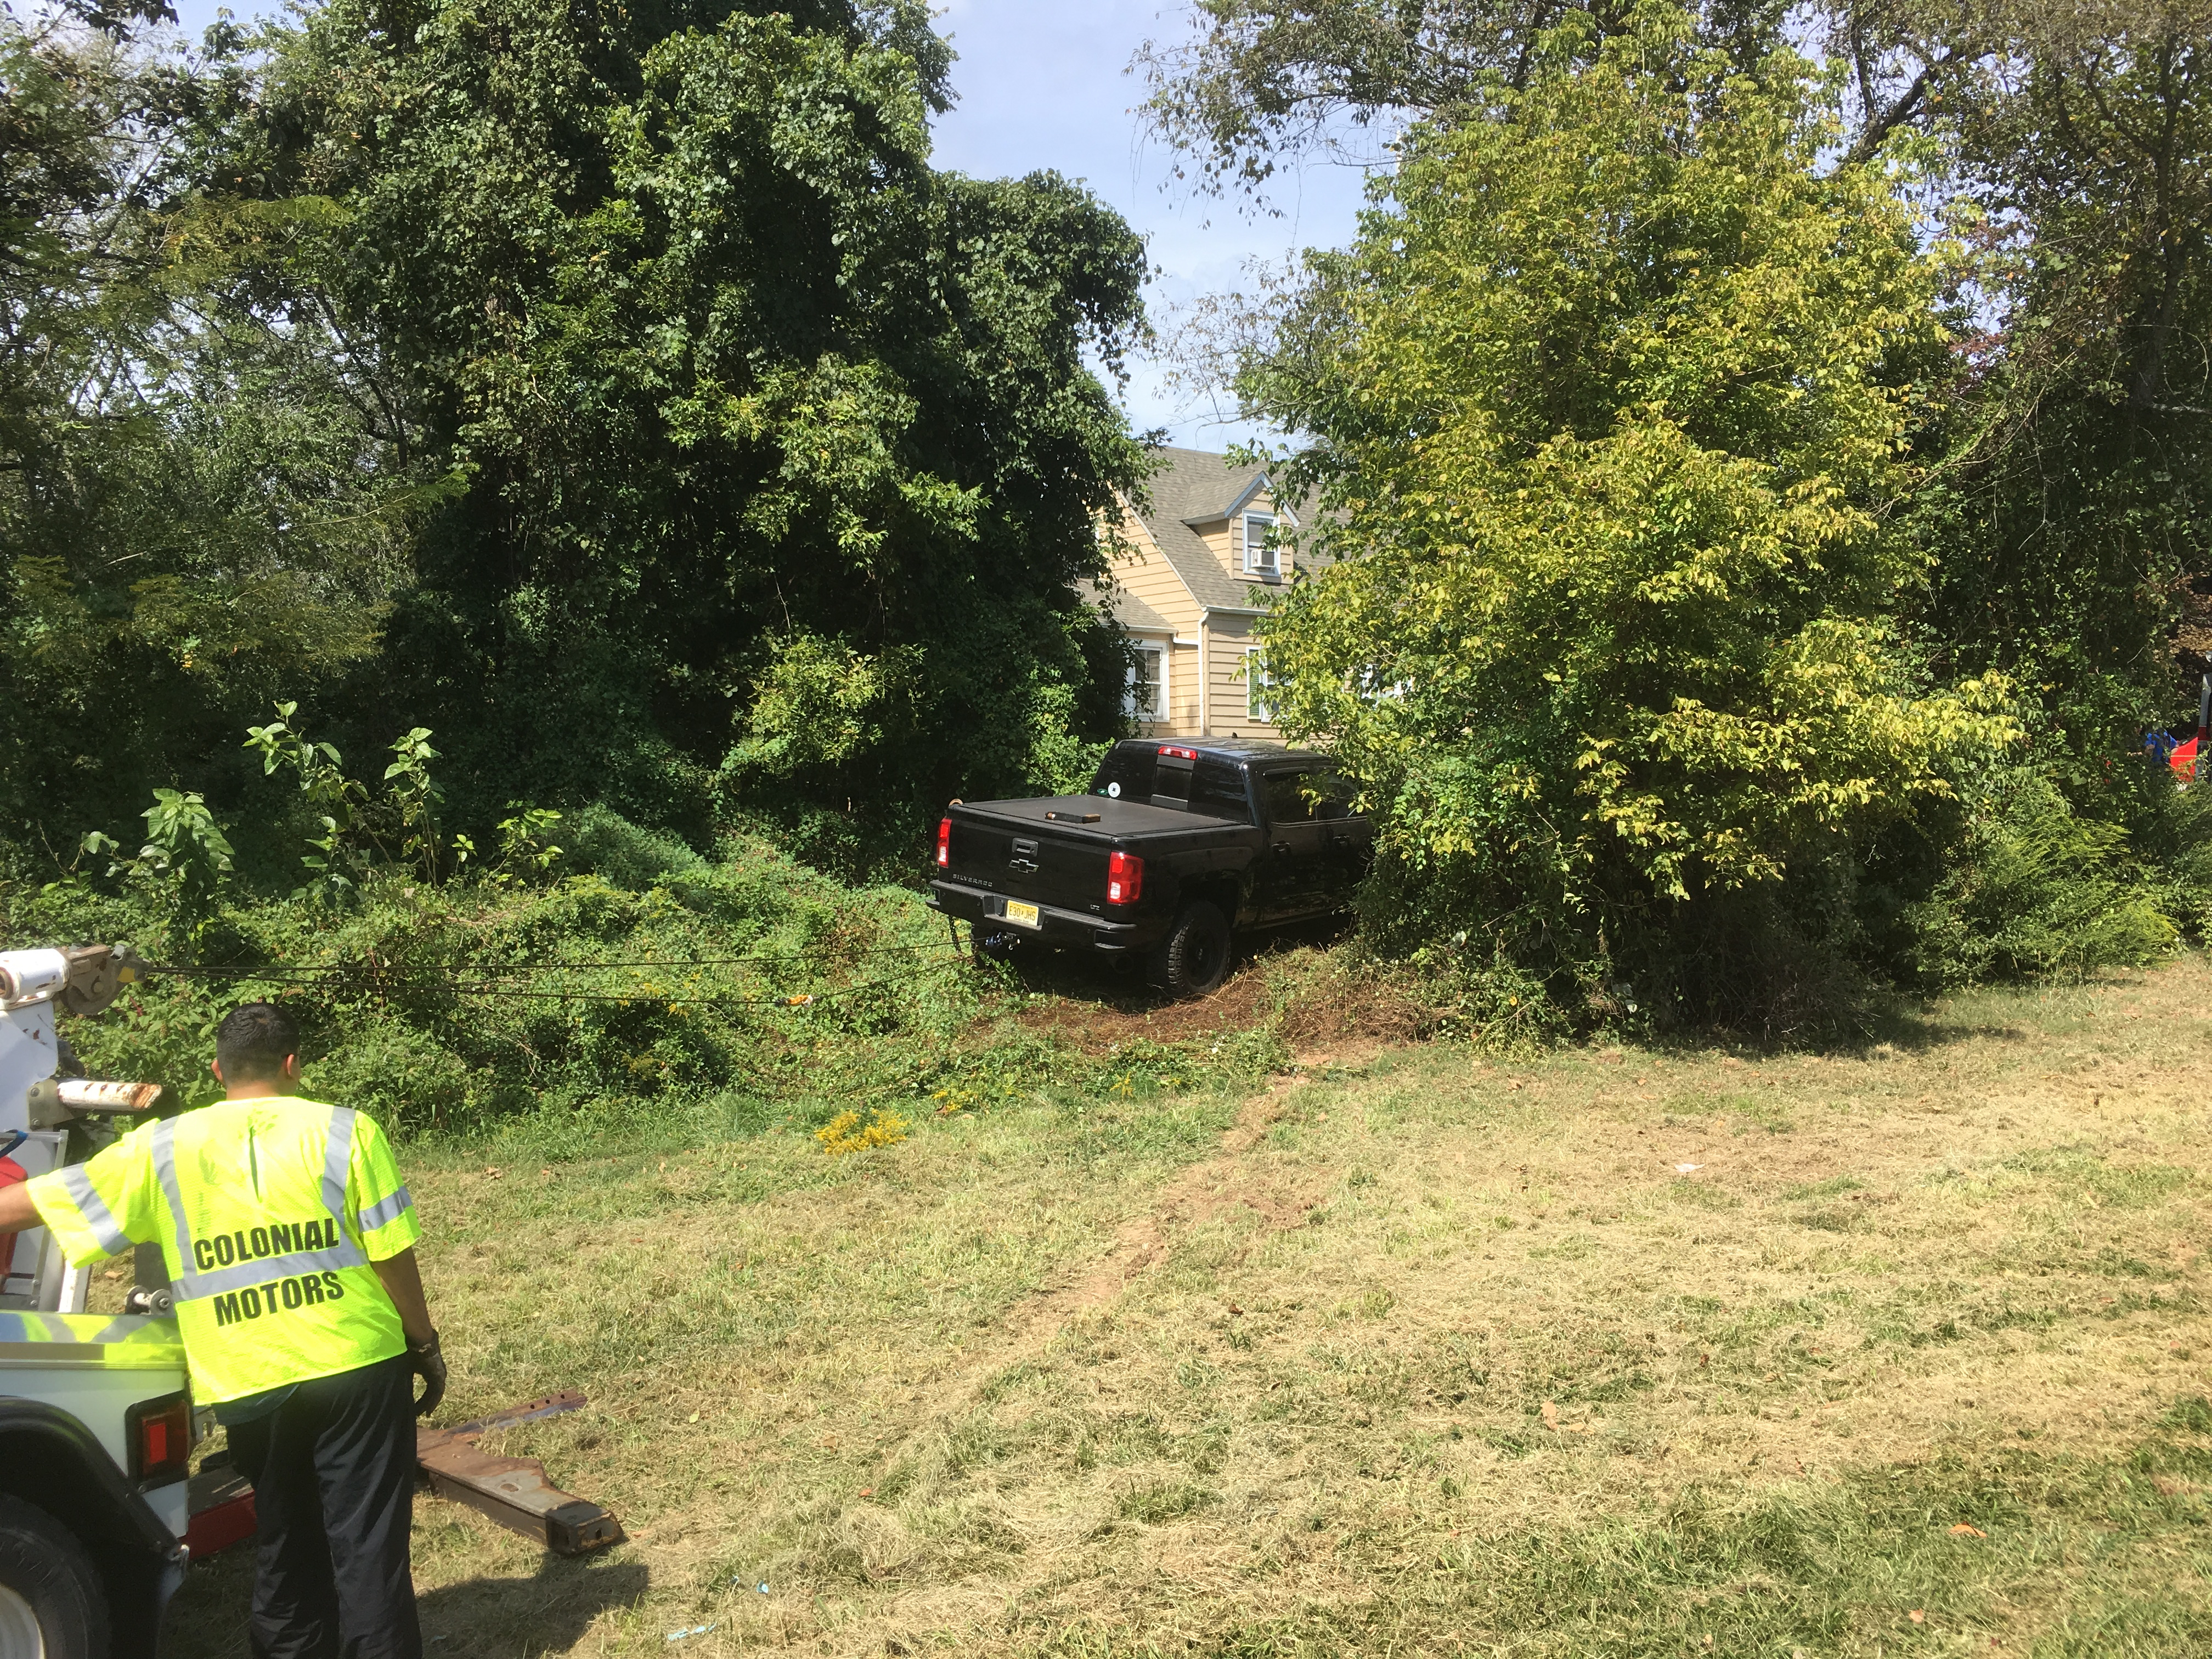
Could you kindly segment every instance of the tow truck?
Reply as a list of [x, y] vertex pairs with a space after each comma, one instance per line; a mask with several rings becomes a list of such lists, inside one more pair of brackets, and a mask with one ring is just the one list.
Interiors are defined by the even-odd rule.
[[[252, 1489], [218, 1454], [191, 1473], [193, 1448], [213, 1425], [213, 1413], [196, 1411], [159, 1247], [140, 1247], [122, 1314], [88, 1315], [89, 1268], [71, 1268], [46, 1229], [0, 1237], [0, 1659], [159, 1659], [163, 1613], [192, 1561], [253, 1535]], [[151, 971], [128, 946], [88, 946], [0, 952], [0, 1188], [83, 1161], [117, 1137], [118, 1120], [142, 1116], [160, 1102], [159, 1085], [84, 1079], [56, 1016], [95, 1017]], [[477, 1443], [502, 1428], [582, 1408], [584, 1395], [565, 1390], [448, 1429], [419, 1428], [417, 1463], [430, 1488], [563, 1555], [582, 1555], [623, 1541], [624, 1533], [610, 1510], [554, 1487], [538, 1460], [485, 1454]]]
[[[191, 1516], [187, 1474], [197, 1430], [184, 1349], [161, 1287], [134, 1285], [124, 1315], [87, 1314], [89, 1268], [70, 1268], [52, 1235], [42, 1228], [0, 1239], [0, 1659], [155, 1659], [163, 1610], [185, 1577]], [[117, 1121], [147, 1112], [161, 1093], [155, 1085], [100, 1083], [80, 1078], [56, 1015], [96, 1016], [138, 976], [140, 964], [127, 946], [0, 951], [0, 1186], [81, 1162], [115, 1138]]]

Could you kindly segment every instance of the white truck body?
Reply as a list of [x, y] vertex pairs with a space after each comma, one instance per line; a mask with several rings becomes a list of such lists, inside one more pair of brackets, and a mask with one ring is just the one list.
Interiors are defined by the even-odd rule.
[[[37, 1402], [66, 1412], [82, 1424], [119, 1473], [128, 1470], [131, 1455], [125, 1435], [126, 1413], [132, 1406], [185, 1388], [184, 1352], [172, 1318], [0, 1313], [0, 1399]], [[189, 1528], [188, 1482], [181, 1480], [142, 1491], [141, 1496], [172, 1537], [181, 1541]]]
[[[183, 1573], [190, 1516], [185, 1468], [192, 1431], [185, 1355], [173, 1317], [85, 1313], [89, 1268], [70, 1268], [48, 1231], [40, 1228], [15, 1236], [0, 1285], [0, 1658], [155, 1659], [162, 1610]], [[54, 1025], [59, 1006], [74, 984], [76, 1006], [94, 1012], [116, 989], [108, 951], [0, 951], [0, 1157], [12, 1159], [28, 1177], [47, 1173], [68, 1161], [73, 1131], [66, 1105], [34, 1109], [34, 1095], [59, 1071], [64, 1051]], [[56, 1561], [81, 1580], [82, 1596], [55, 1592]], [[91, 997], [82, 994], [102, 969], [109, 976]]]
[[[58, 950], [1, 953], [15, 991], [0, 1021], [0, 1143], [20, 1133], [23, 1139], [7, 1152], [32, 1177], [58, 1168], [66, 1157], [66, 1129], [33, 1127], [29, 1115], [29, 1093], [34, 1085], [58, 1073], [60, 1054], [55, 1023], [57, 994], [66, 981], [70, 961]], [[84, 1306], [89, 1269], [70, 1270], [45, 1229], [18, 1235], [4, 1279], [0, 1279], [0, 1306], [80, 1313]]]

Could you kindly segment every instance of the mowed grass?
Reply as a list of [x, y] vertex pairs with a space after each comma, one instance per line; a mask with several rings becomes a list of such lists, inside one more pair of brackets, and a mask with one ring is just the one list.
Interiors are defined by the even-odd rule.
[[[634, 1541], [585, 1562], [554, 1561], [464, 1510], [425, 1498], [415, 1542], [431, 1652], [477, 1655], [973, 1652], [1012, 1655], [2190, 1655], [2212, 1654], [2212, 1342], [2203, 1255], [2212, 1199], [2212, 970], [2191, 960], [2121, 983], [1956, 999], [1864, 1048], [1813, 1054], [1587, 1049], [1509, 1065], [1446, 1044], [1320, 1054], [1246, 1100], [1133, 1082], [1108, 1097], [1049, 1096], [918, 1123], [904, 1144], [830, 1160], [799, 1123], [744, 1138], [561, 1163], [526, 1147], [415, 1160], [428, 1277], [456, 1376], [444, 1422], [563, 1386], [587, 1390], [591, 1409], [501, 1439], [623, 1516]], [[197, 1569], [172, 1625], [185, 1656], [242, 1652], [246, 1562]]]

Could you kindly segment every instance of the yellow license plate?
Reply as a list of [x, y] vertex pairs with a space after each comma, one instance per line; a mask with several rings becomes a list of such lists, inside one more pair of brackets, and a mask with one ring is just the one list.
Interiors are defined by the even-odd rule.
[[1020, 926], [1036, 927], [1041, 925], [1040, 909], [1036, 904], [1009, 900], [1006, 904], [1005, 920]]

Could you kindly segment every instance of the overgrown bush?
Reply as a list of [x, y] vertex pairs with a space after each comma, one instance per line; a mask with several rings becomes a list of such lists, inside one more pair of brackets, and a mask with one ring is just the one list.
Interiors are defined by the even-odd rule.
[[[2166, 953], [2178, 939], [2175, 922], [2161, 909], [2154, 883], [2123, 826], [2079, 816], [2053, 781], [2026, 769], [2006, 775], [1973, 815], [1935, 893], [1905, 913], [1911, 966], [1923, 984], [1940, 987], [1988, 980], [2079, 977], [2099, 969], [2139, 965]], [[2212, 858], [2212, 848], [2188, 834], [2188, 821], [2203, 817], [2203, 791], [2190, 791], [2172, 810], [2183, 823], [2186, 860], [2194, 866]]]
[[1923, 565], [1894, 512], [1916, 487], [1910, 440], [1950, 362], [1936, 309], [1944, 260], [1917, 232], [1907, 178], [1880, 165], [1822, 163], [1836, 137], [1835, 88], [1784, 50], [1749, 78], [1701, 42], [1688, 15], [1647, 7], [1590, 62], [1578, 20], [1534, 42], [1526, 87], [1497, 94], [1507, 118], [1417, 125], [1352, 250], [1318, 256], [1272, 350], [1249, 360], [1240, 385], [1255, 410], [1310, 437], [1285, 470], [1319, 495], [1313, 525], [1338, 561], [1291, 591], [1262, 623], [1267, 664], [1289, 729], [1333, 741], [1384, 816], [1381, 870], [1365, 907], [1382, 949], [1405, 955], [1467, 933], [1479, 957], [1534, 971], [1562, 1009], [1630, 1000], [1700, 1019], [1773, 1025], [1796, 1018], [1760, 994], [1827, 974], [1847, 926], [1853, 864], [1868, 843], [1945, 803], [1952, 775], [2014, 736], [2001, 681], [1944, 684], [1896, 619]]
[[[282, 898], [223, 889], [210, 905], [173, 878], [94, 867], [40, 883], [19, 872], [0, 879], [0, 942], [9, 947], [94, 939], [129, 942], [172, 971], [133, 989], [100, 1020], [73, 1022], [70, 1032], [92, 1074], [159, 1081], [184, 1105], [217, 1097], [207, 1066], [216, 1023], [240, 1000], [264, 995], [288, 1006], [302, 1024], [307, 1091], [366, 1108], [400, 1135], [447, 1137], [526, 1133], [551, 1151], [705, 1119], [719, 1132], [829, 1123], [845, 1112], [905, 1115], [987, 1109], [1045, 1089], [1081, 1097], [1128, 1092], [1130, 1066], [1112, 1069], [1018, 1022], [1027, 998], [1006, 969], [976, 964], [913, 890], [847, 888], [753, 837], [729, 836], [708, 858], [598, 811], [564, 824], [592, 871], [527, 883], [495, 871], [433, 884], [388, 867], [369, 872], [338, 902], [313, 886]], [[1159, 1046], [1142, 1086], [1205, 1089], [1262, 1074], [1282, 1054], [1270, 1030], [1233, 1040]]]

